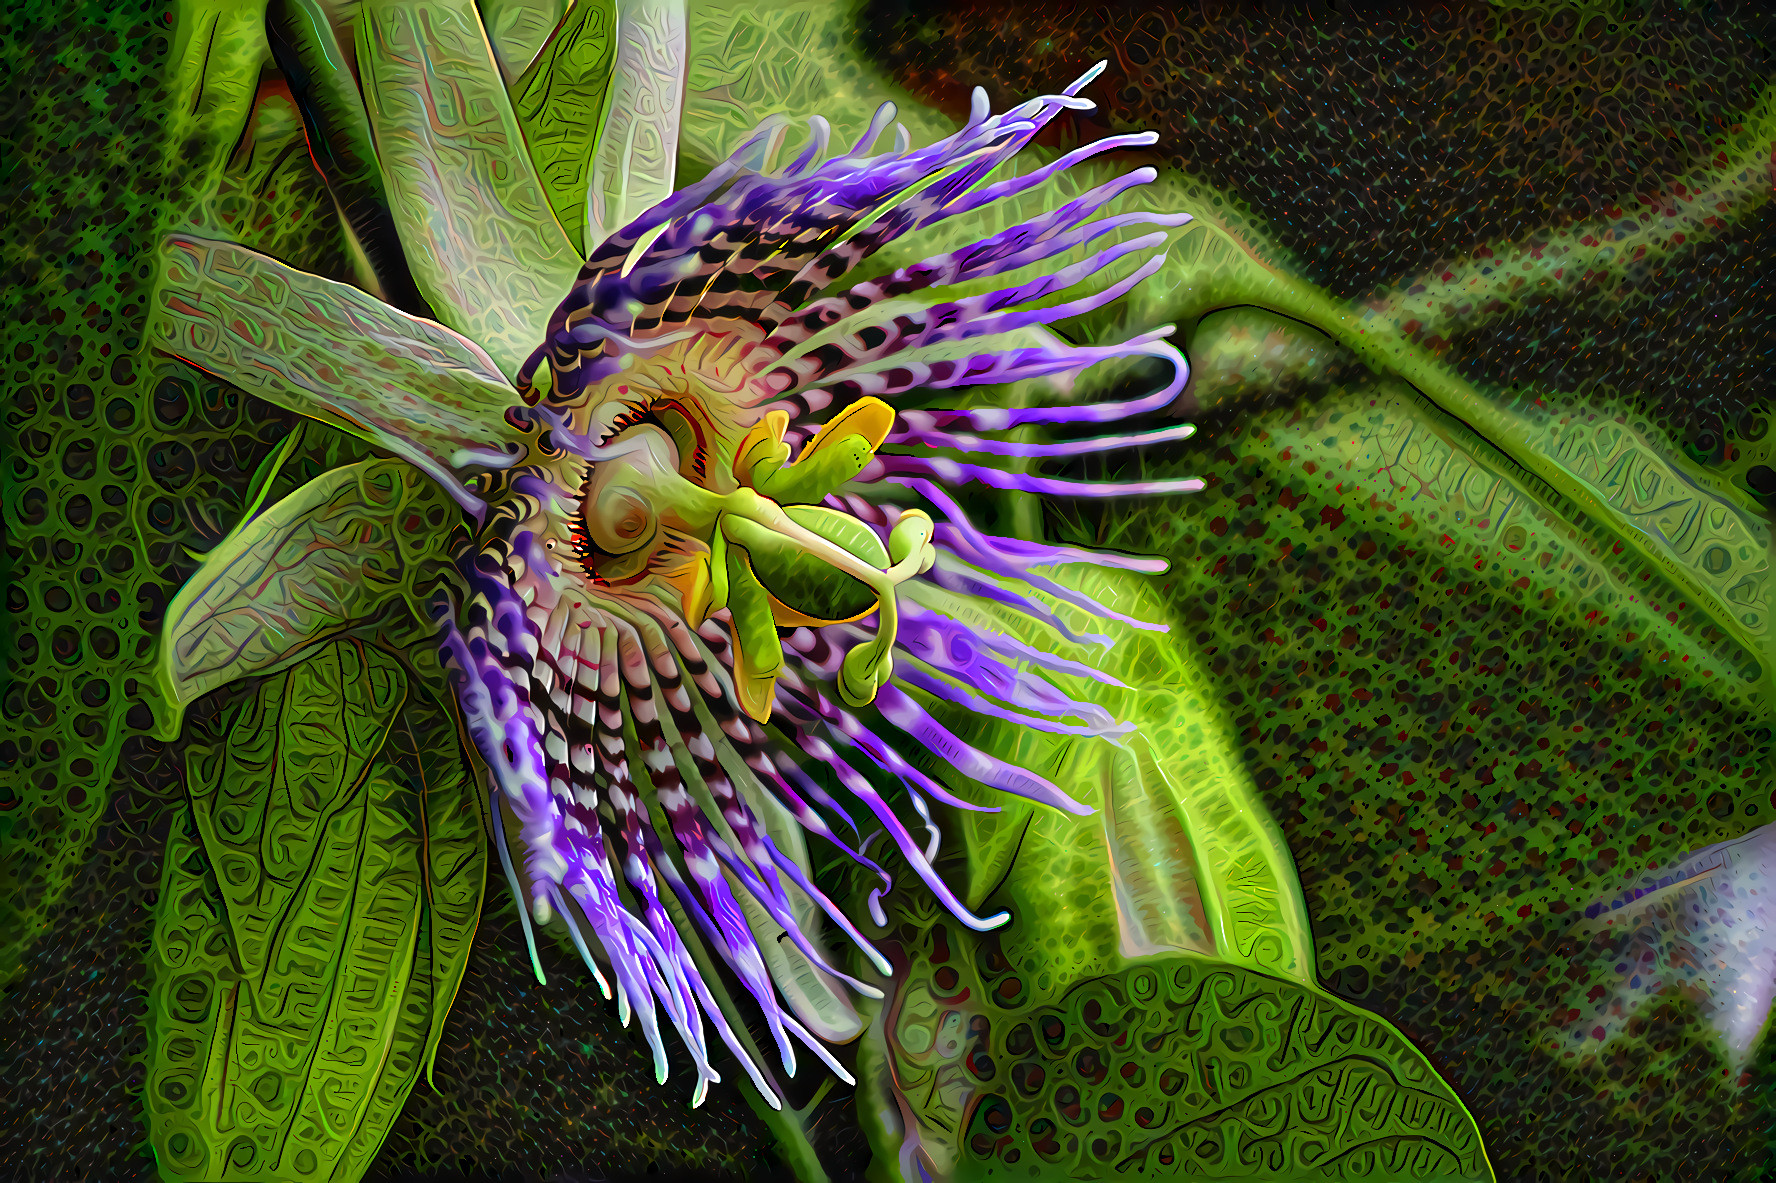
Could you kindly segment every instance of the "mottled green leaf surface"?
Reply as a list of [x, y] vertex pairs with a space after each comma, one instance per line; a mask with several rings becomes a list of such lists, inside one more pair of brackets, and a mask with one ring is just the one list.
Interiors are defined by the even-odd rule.
[[340, 642], [259, 686], [221, 743], [190, 753], [190, 811], [169, 842], [155, 932], [147, 1106], [150, 1137], [164, 1180], [355, 1179], [372, 1159], [436, 1043], [438, 1029], [463, 970], [485, 877], [480, 811], [459, 758], [418, 754], [429, 744], [451, 753], [451, 728], [437, 705], [409, 689], [407, 674], [394, 658], [355, 643]]
[[[1388, 1025], [1319, 989], [1304, 902], [1288, 851], [1236, 755], [1232, 733], [1205, 672], [1177, 632], [1145, 631], [1061, 610], [1071, 628], [1109, 635], [1111, 648], [1070, 643], [1057, 631], [983, 605], [969, 622], [1090, 664], [1124, 683], [1121, 688], [1054, 674], [1055, 683], [1140, 728], [1117, 741], [1046, 734], [994, 723], [922, 694], [926, 707], [980, 748], [1046, 776], [1096, 812], [1080, 817], [974, 789], [928, 752], [923, 769], [996, 813], [960, 813], [947, 835], [950, 874], [977, 913], [1010, 909], [1012, 922], [992, 934], [973, 933], [903, 886], [889, 915], [896, 987], [877, 1019], [868, 1087], [878, 1116], [877, 1154], [898, 1157], [900, 1177], [978, 1180], [994, 1176], [1093, 1180], [1125, 1172], [1235, 1179], [1491, 1179], [1478, 1131], [1460, 1101], [1417, 1049]], [[1167, 624], [1172, 615], [1151, 576], [1075, 567], [1059, 578], [1134, 619]]]

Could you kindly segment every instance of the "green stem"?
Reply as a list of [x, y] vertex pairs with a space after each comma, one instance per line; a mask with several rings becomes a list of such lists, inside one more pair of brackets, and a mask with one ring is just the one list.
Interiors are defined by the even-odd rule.
[[[1192, 308], [1172, 310], [1188, 321], [1224, 308], [1251, 306], [1300, 322], [1332, 337], [1378, 373], [1395, 373], [1435, 405], [1614, 534], [1617, 539], [1650, 562], [1678, 592], [1701, 607], [1716, 625], [1760, 662], [1757, 676], [1769, 681], [1772, 667], [1766, 603], [1767, 566], [1747, 574], [1753, 591], [1735, 602], [1631, 514], [1607, 498], [1601, 488], [1577, 476], [1546, 448], [1549, 433], [1486, 395], [1408, 338], [1392, 320], [1360, 307], [1342, 304], [1309, 282], [1266, 267], [1248, 266], [1218, 275], [1196, 290]], [[1666, 477], [1698, 503], [1695, 512], [1762, 553], [1765, 531], [1737, 505], [1715, 495], [1668, 462], [1660, 463]], [[1206, 225], [1195, 233], [1218, 233]], [[1236, 250], [1245, 250], [1228, 234]]]

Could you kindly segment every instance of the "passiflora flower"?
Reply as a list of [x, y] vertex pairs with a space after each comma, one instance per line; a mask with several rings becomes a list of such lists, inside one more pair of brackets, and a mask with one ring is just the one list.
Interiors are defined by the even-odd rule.
[[[975, 915], [949, 889], [877, 783], [894, 778], [922, 816], [930, 799], [973, 809], [902, 755], [909, 742], [986, 787], [1078, 813], [1086, 808], [1040, 774], [979, 750], [926, 708], [934, 700], [1045, 732], [1113, 736], [1127, 729], [1044, 675], [1108, 677], [992, 624], [1010, 611], [1079, 640], [1048, 602], [1139, 624], [1040, 572], [1057, 564], [1092, 563], [1152, 572], [1160, 563], [991, 536], [974, 527], [948, 489], [969, 484], [1078, 498], [1195, 491], [1199, 480], [1108, 485], [1029, 475], [1021, 463], [1184, 438], [1189, 426], [1044, 444], [1006, 437], [1025, 424], [1113, 424], [1170, 404], [1185, 380], [1184, 360], [1159, 330], [1110, 347], [1075, 347], [1036, 329], [1114, 301], [1159, 266], [1157, 251], [1186, 214], [1097, 214], [1154, 173], [1140, 168], [981, 240], [835, 291], [847, 272], [902, 237], [1024, 193], [1104, 150], [1154, 142], [1150, 134], [1104, 138], [1023, 175], [992, 179], [1058, 111], [1093, 107], [1079, 92], [1098, 72], [994, 116], [980, 90], [961, 130], [927, 147], [876, 150], [895, 114], [885, 105], [857, 144], [830, 156], [823, 120], [788, 165], [773, 167], [785, 126], [768, 120], [724, 164], [594, 241], [576, 277], [559, 267], [559, 247], [531, 251], [491, 213], [442, 203], [431, 242], [465, 241], [463, 270], [433, 284], [468, 335], [230, 244], [184, 235], [168, 240], [155, 343], [195, 365], [387, 449], [446, 488], [470, 521], [474, 544], [454, 557], [465, 593], [437, 605], [443, 654], [496, 811], [522, 838], [515, 851], [493, 825], [503, 865], [530, 918], [562, 917], [603, 990], [639, 1020], [665, 1079], [664, 1028], [675, 1028], [696, 1063], [695, 1101], [715, 1079], [711, 1035], [727, 1045], [773, 1105], [778, 1100], [708, 984], [705, 952], [733, 972], [760, 1008], [788, 1073], [799, 1042], [843, 1076], [823, 1042], [856, 1034], [840, 989], [879, 993], [835, 964], [817, 938], [822, 913], [886, 974], [864, 931], [812, 881], [802, 842], [812, 833], [880, 878], [868, 904], [878, 925], [888, 873], [852, 838], [861, 827], [821, 782], [840, 784], [958, 921], [981, 930], [1008, 918]], [[351, 607], [350, 545], [302, 546], [359, 478], [331, 475], [236, 531], [169, 611], [162, 677], [174, 702], [278, 662], [369, 614]], [[1170, 381], [1130, 401], [929, 408], [930, 393], [1058, 375], [1125, 357], [1168, 362]], [[318, 610], [300, 578], [261, 578], [294, 547], [285, 575], [328, 551], [330, 603]], [[1096, 290], [1073, 290], [1130, 255], [1145, 260], [1124, 278]], [[546, 208], [505, 203], [523, 226], [551, 226]], [[512, 292], [564, 292], [553, 312]]]

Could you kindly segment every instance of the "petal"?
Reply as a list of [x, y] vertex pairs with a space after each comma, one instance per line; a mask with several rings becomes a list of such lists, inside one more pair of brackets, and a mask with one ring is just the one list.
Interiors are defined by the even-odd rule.
[[595, 244], [585, 242], [588, 189], [594, 152], [603, 118], [615, 59], [617, 14], [614, 0], [578, 0], [528, 68], [511, 88], [512, 102], [540, 180], [554, 215], [583, 257]]
[[522, 451], [521, 436], [505, 422], [504, 411], [519, 399], [483, 350], [444, 327], [400, 312], [352, 287], [301, 272], [236, 245], [174, 235], [162, 243], [162, 272], [149, 334], [151, 344], [275, 404], [322, 421], [399, 455], [429, 474], [472, 510], [481, 504], [462, 489], [460, 472], [507, 467]]
[[[332, 470], [310, 482], [241, 527], [210, 552], [167, 609], [155, 677], [170, 708], [161, 721], [161, 737], [176, 738], [183, 707], [209, 691], [241, 678], [270, 672], [308, 654], [314, 645], [379, 617], [396, 598], [413, 593], [427, 574], [426, 541], [444, 538], [446, 522], [429, 520], [455, 512], [413, 468], [399, 461], [373, 460]], [[440, 574], [449, 558], [439, 555]]]
[[507, 376], [542, 337], [549, 314], [568, 289], [582, 261], [556, 221], [535, 170], [472, 0], [445, 0], [420, 6], [389, 0], [374, 0], [363, 7], [359, 27], [358, 65], [392, 210], [418, 287], [444, 322], [482, 345]]
[[604, 126], [599, 131], [593, 158], [587, 208], [586, 244], [589, 251], [608, 236], [672, 194], [686, 73], [686, 9], [684, 0], [623, 0], [618, 6], [617, 45]]
[[505, 79], [514, 83], [530, 67], [562, 20], [569, 5], [563, 0], [483, 0], [479, 7], [488, 40]]

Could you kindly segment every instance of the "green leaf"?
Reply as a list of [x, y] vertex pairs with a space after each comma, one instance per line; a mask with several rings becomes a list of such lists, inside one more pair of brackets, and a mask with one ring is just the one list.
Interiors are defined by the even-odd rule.
[[586, 241], [586, 211], [593, 153], [603, 119], [615, 56], [616, 0], [579, 0], [530, 66], [512, 86], [512, 102], [540, 180], [556, 218], [583, 257], [594, 244]]
[[230, 534], [180, 590], [166, 614], [155, 675], [169, 708], [161, 715], [159, 735], [176, 738], [184, 706], [225, 683], [280, 668], [321, 642], [380, 618], [401, 603], [430, 631], [420, 604], [430, 588], [453, 574], [445, 547], [456, 511], [432, 484], [405, 462], [371, 460], [333, 470], [311, 481]]
[[[965, 797], [1002, 812], [951, 814], [949, 873], [971, 909], [1009, 908], [1012, 923], [988, 935], [964, 930], [905, 887], [889, 898], [890, 959], [903, 966], [861, 1070], [871, 1111], [905, 1115], [898, 1138], [875, 1128], [878, 1156], [917, 1154], [929, 1177], [957, 1183], [1007, 1175], [1009, 1162], [1029, 1163], [1055, 1178], [1099, 1178], [1198, 1163], [1216, 1178], [1311, 1179], [1350, 1165], [1394, 1178], [1491, 1179], [1478, 1130], [1456, 1096], [1416, 1049], [1385, 1022], [1319, 989], [1305, 905], [1289, 852], [1249, 778], [1209, 677], [1179, 631], [1151, 632], [1053, 604], [1074, 632], [1108, 634], [1111, 648], [1069, 642], [1056, 630], [982, 599], [963, 599], [924, 583], [903, 592], [977, 630], [999, 632], [1102, 670], [1123, 686], [1045, 672], [1060, 688], [1138, 728], [1116, 740], [1045, 733], [988, 718], [902, 685], [947, 727], [987, 753], [1040, 773], [1094, 811], [1084, 817], [1025, 803], [965, 780], [931, 751], [907, 750], [908, 759]], [[1135, 619], [1164, 624], [1171, 614], [1154, 579], [1135, 573], [1074, 566], [1051, 576]]]
[[193, 747], [189, 769], [191, 811], [169, 839], [151, 961], [148, 1127], [163, 1180], [356, 1180], [367, 1169], [430, 1055], [462, 974], [484, 884], [485, 852], [476, 800], [450, 720], [429, 697], [407, 698], [407, 679], [394, 657], [339, 641], [294, 668], [265, 680], [220, 743]]
[[[1032, 990], [1032, 974], [995, 956], [990, 941], [950, 928], [951, 962], [915, 961], [901, 980], [885, 1036], [904, 1104], [911, 1097], [924, 1178], [960, 1183], [1019, 1178], [1090, 1180], [1192, 1177], [1258, 1183], [1305, 1183], [1348, 1178], [1483, 1183], [1493, 1179], [1478, 1129], [1452, 1091], [1417, 1049], [1379, 1018], [1303, 984], [1196, 957], [1175, 956], [1087, 969], [1054, 992]], [[985, 1082], [956, 1061], [996, 1068]]]
[[[423, 801], [421, 817], [428, 907], [426, 939], [431, 951], [433, 1005], [424, 1045], [423, 1064], [430, 1080], [447, 1012], [465, 972], [484, 894], [487, 823], [477, 782], [463, 759], [460, 739], [448, 707], [429, 701], [418, 701], [400, 715], [390, 736], [387, 754], [405, 766]], [[445, 685], [441, 668], [427, 681], [436, 688]], [[435, 662], [434, 650], [428, 647], [422, 651]]]
[[358, 67], [392, 210], [417, 286], [442, 320], [482, 346], [507, 377], [542, 340], [547, 323], [584, 261], [558, 224], [533, 165], [473, 0], [438, 0], [420, 6], [394, 0], [366, 0], [358, 23]]
[[[1537, 498], [1551, 491], [1566, 502], [1568, 521], [1581, 513], [1671, 584], [1675, 599], [1696, 605], [1744, 650], [1743, 665], [1767, 695], [1772, 684], [1770, 530], [1742, 493], [1686, 459], [1645, 420], [1603, 413], [1565, 394], [1517, 396], [1481, 389], [1422, 343], [1468, 330], [1469, 311], [1515, 307], [1518, 299], [1552, 300], [1563, 284], [1612, 284], [1617, 266], [1653, 267], [1640, 261], [1649, 243], [1617, 240], [1616, 227], [1636, 224], [1632, 218], [1535, 235], [1522, 244], [1493, 243], [1471, 266], [1450, 263], [1449, 280], [1401, 281], [1401, 301], [1346, 301], [1303, 277], [1303, 269], [1231, 199], [1213, 197], [1180, 174], [1168, 174], [1141, 199], [1154, 208], [1190, 209], [1196, 218], [1170, 245], [1165, 268], [1114, 308], [1088, 316], [1074, 329], [1087, 337], [1115, 336], [1126, 326], [1205, 321], [1225, 309], [1255, 310], [1328, 337], [1378, 375], [1407, 385], [1440, 413], [1533, 477]], [[1748, 156], [1729, 164], [1717, 180], [1739, 175], [1751, 159], [1766, 159], [1776, 91], [1771, 89], [1744, 118], [1753, 132]], [[1752, 209], [1768, 198], [1767, 183], [1741, 188]], [[1203, 345], [1213, 368], [1214, 332], [1228, 323], [1206, 324]], [[1656, 218], [1645, 232], [1649, 239], [1672, 234]], [[1587, 253], [1568, 253], [1584, 239]], [[1545, 271], [1567, 274], [1558, 284]], [[1086, 376], [1088, 390], [1103, 380]], [[1459, 287], [1463, 300], [1447, 299]]]
[[350, 644], [334, 644], [277, 678], [242, 711], [220, 761], [202, 764], [189, 789], [204, 847], [215, 869], [223, 897], [236, 965], [260, 1015], [272, 1015], [301, 1004], [300, 996], [283, 992], [289, 974], [308, 939], [289, 924], [294, 911], [316, 906], [299, 898], [326, 859], [356, 847], [356, 822], [340, 820], [384, 742], [407, 690], [399, 668], [379, 655]]
[[523, 442], [503, 417], [519, 398], [486, 351], [470, 340], [438, 324], [406, 314], [353, 287], [311, 275], [234, 244], [175, 234], [161, 243], [160, 276], [148, 332], [149, 343], [274, 404], [321, 421], [404, 458], [462, 497], [458, 473], [507, 464]]

